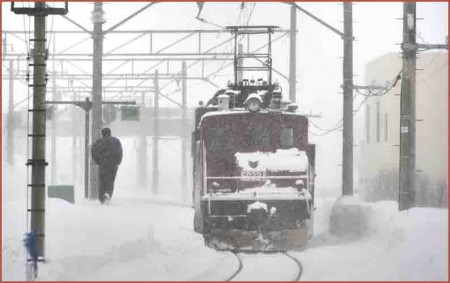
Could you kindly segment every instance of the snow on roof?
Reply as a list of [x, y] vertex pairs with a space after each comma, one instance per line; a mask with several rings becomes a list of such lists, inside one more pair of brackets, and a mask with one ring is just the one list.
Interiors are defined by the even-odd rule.
[[[305, 151], [301, 151], [295, 147], [290, 149], [277, 149], [275, 153], [271, 152], [255, 152], [245, 153], [237, 152], [235, 155], [238, 165], [247, 171], [263, 171], [267, 170], [274, 171], [286, 171], [293, 172], [306, 171], [308, 167], [308, 159]], [[249, 165], [252, 164], [253, 166]]]

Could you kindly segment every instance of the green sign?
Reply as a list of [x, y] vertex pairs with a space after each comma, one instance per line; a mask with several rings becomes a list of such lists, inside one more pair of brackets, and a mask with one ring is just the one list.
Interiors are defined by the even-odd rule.
[[74, 186], [72, 185], [59, 185], [55, 186], [48, 186], [48, 197], [51, 198], [59, 198], [67, 201], [71, 203], [74, 203]]
[[124, 121], [139, 121], [140, 119], [140, 114], [139, 107], [137, 106], [122, 106], [121, 109], [121, 120]]

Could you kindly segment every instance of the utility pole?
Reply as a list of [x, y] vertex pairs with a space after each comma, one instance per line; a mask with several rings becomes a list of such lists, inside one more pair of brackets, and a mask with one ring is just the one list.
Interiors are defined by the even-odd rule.
[[[27, 166], [31, 166], [31, 182], [28, 183], [28, 187], [31, 191], [31, 197], [30, 206], [26, 208], [30, 216], [30, 220], [28, 229], [27, 238], [29, 240], [27, 262], [27, 279], [31, 279], [37, 277], [37, 262], [45, 260], [45, 189], [46, 185], [45, 172], [45, 168], [48, 164], [45, 159], [46, 123], [46, 107], [45, 103], [46, 95], [46, 62], [48, 54], [46, 47], [46, 16], [50, 14], [66, 14], [68, 11], [68, 5], [66, 1], [64, 9], [48, 8], [45, 2], [35, 2], [35, 8], [16, 8], [12, 1], [10, 10], [17, 14], [25, 14], [30, 16], [34, 16], [34, 38], [29, 40], [34, 43], [34, 49], [32, 49], [33, 67], [33, 83], [29, 86], [33, 88], [33, 108], [29, 110], [32, 117], [32, 133], [27, 136], [32, 139], [31, 155], [31, 159], [28, 158]], [[31, 261], [32, 265], [28, 265]]]
[[[102, 29], [105, 21], [103, 17], [104, 13], [102, 6], [102, 2], [94, 2], [94, 10], [92, 13], [92, 20], [94, 24], [93, 39], [93, 73], [92, 96], [92, 136], [92, 141], [94, 141], [101, 137], [102, 119], [102, 67], [103, 45], [103, 39], [104, 35]], [[90, 168], [90, 190], [89, 199], [98, 199], [98, 168], [91, 159]]]
[[241, 82], [243, 79], [243, 73], [242, 69], [243, 65], [243, 58], [241, 56], [243, 53], [243, 45], [244, 44], [240, 43], [238, 45], [238, 59], [239, 57], [237, 64], [238, 68], [237, 69], [237, 82]]
[[[145, 131], [146, 126], [145, 123], [141, 123], [141, 127], [140, 132], [138, 147], [136, 151], [137, 155], [136, 161], [137, 183], [139, 187], [146, 188], [148, 184], [147, 181], [147, 158], [148, 160], [147, 153], [147, 143]], [[146, 92], [141, 92], [142, 107], [145, 107], [145, 98]], [[141, 117], [144, 121], [146, 117]]]
[[352, 19], [352, 2], [343, 2], [344, 20], [343, 49], [344, 49], [343, 68], [343, 92], [344, 96], [343, 101], [343, 159], [342, 182], [342, 195], [353, 195], [353, 86], [353, 42]]
[[13, 109], [14, 107], [14, 83], [13, 60], [9, 60], [9, 96], [8, 105], [7, 128], [7, 144], [6, 159], [9, 164], [12, 165], [14, 164], [14, 159], [13, 155], [14, 149], [14, 131], [16, 120], [15, 122]]
[[181, 182], [183, 193], [183, 199], [187, 204], [188, 190], [187, 168], [188, 156], [188, 139], [189, 135], [187, 130], [188, 126], [186, 122], [187, 118], [187, 84], [186, 63], [184, 60], [182, 63], [182, 122], [183, 126], [182, 131], [182, 159], [181, 174], [182, 174], [181, 178]]
[[297, 10], [295, 6], [291, 6], [291, 11], [290, 34], [290, 51], [289, 62], [290, 60], [289, 67], [289, 100], [293, 103], [297, 102], [296, 101], [296, 34]]
[[154, 83], [154, 108], [153, 117], [154, 121], [153, 130], [153, 159], [152, 189], [154, 193], [158, 193], [159, 189], [158, 187], [159, 183], [158, 177], [159, 173], [158, 170], [159, 158], [158, 153], [159, 155], [159, 149], [158, 145], [159, 141], [159, 86], [158, 70], [155, 70]]
[[403, 57], [403, 71], [401, 88], [400, 125], [400, 149], [399, 172], [399, 210], [410, 209], [414, 203], [415, 183], [415, 135], [416, 131], [415, 120], [415, 87], [416, 75], [415, 77], [417, 47], [415, 47], [416, 39], [416, 6], [415, 2], [405, 2], [403, 5], [403, 41], [402, 45]]
[[400, 144], [399, 167], [399, 210], [404, 210], [413, 207], [415, 201], [416, 185], [416, 90], [416, 56], [419, 49], [427, 50], [434, 49], [448, 49], [448, 44], [416, 44], [416, 2], [405, 2], [403, 5], [403, 41], [401, 45], [403, 56], [403, 71], [401, 88], [400, 125]]
[[[43, 15], [36, 15], [34, 20], [35, 26], [34, 38], [33, 71], [33, 96], [32, 127], [32, 158], [28, 161], [27, 165], [31, 165], [32, 169], [31, 186], [31, 214], [30, 231], [35, 231], [37, 235], [36, 242], [36, 250], [38, 258], [44, 259], [45, 255], [44, 250], [45, 240], [44, 242], [45, 230], [45, 167], [47, 164], [45, 158], [46, 110], [45, 102], [46, 92], [46, 50], [45, 45], [46, 41], [45, 34], [46, 29], [45, 20], [45, 14]], [[41, 10], [45, 9], [45, 2], [35, 2], [35, 10]]]
[[353, 85], [353, 45], [352, 16], [352, 2], [343, 2], [344, 22], [344, 32], [342, 32], [332, 26], [301, 7], [296, 2], [290, 2], [289, 4], [338, 35], [343, 39], [343, 50], [344, 54], [343, 59], [343, 82], [342, 86], [344, 95], [343, 100], [343, 159], [342, 182], [342, 196], [353, 196], [353, 89], [355, 88]]
[[[72, 184], [77, 187], [78, 179], [78, 153], [79, 155], [77, 143], [78, 145], [78, 131], [74, 129], [76, 129], [79, 122], [77, 115], [77, 109], [73, 107], [72, 107], [71, 111], [72, 125]], [[74, 100], [77, 100], [77, 97], [75, 91], [74, 94]]]
[[[55, 112], [54, 110], [53, 115], [51, 122], [51, 149], [50, 147], [51, 153], [51, 160], [50, 165], [51, 163], [51, 183], [54, 185], [57, 181], [57, 164], [56, 160], [57, 150], [57, 131], [56, 110]], [[52, 99], [55, 100], [60, 100], [56, 93], [56, 77], [55, 60], [52, 61]], [[54, 60], [55, 57], [55, 42], [53, 39], [53, 49], [52, 56]]]

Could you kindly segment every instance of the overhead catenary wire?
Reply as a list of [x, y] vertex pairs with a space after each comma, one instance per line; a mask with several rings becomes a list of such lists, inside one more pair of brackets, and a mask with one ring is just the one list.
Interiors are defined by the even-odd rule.
[[[198, 16], [196, 17], [194, 17], [198, 20], [206, 23], [213, 24], [225, 30], [225, 28], [219, 25], [213, 23], [209, 21], [204, 19], [205, 18], [201, 18]], [[219, 70], [223, 69], [227, 62], [224, 61], [219, 69]], [[161, 62], [144, 72], [146, 72], [150, 70], [160, 64], [164, 62], [162, 60]], [[199, 62], [195, 62], [191, 64], [186, 67], [189, 68]], [[169, 85], [170, 83], [169, 81], [168, 83], [161, 87], [161, 89], [163, 89]], [[218, 72], [214, 73], [212, 74], [217, 75]], [[252, 9], [252, 13], [251, 11], [250, 16], [252, 15], [253, 11]], [[231, 49], [231, 46], [227, 47]], [[243, 39], [241, 38], [239, 42]], [[229, 40], [226, 41], [229, 42]], [[229, 44], [231, 45], [231, 43]], [[175, 91], [174, 93], [176, 93]], [[239, 21], [239, 18], [238, 19]]]
[[401, 78], [401, 73], [402, 75], [403, 70], [400, 70], [396, 76], [389, 82], [387, 88], [378, 92], [374, 92], [370, 89], [368, 89], [368, 94], [363, 93], [357, 88], [355, 88], [355, 90], [358, 94], [369, 97], [372, 96], [382, 96], [388, 94], [391, 89], [395, 87], [398, 82]]
[[[242, 16], [244, 13], [244, 9], [246, 9], [246, 3], [242, 1], [240, 11], [237, 19], [235, 23], [237, 26], [242, 17], [242, 21], [245, 22], [245, 15], [244, 17]], [[213, 72], [210, 76], [213, 78], [215, 78], [222, 69], [227, 62], [228, 61], [224, 60], [221, 65], [216, 72]], [[248, 25], [250, 21], [255, 5], [255, 2], [252, 9], [247, 19], [246, 25]], [[226, 51], [231, 50], [233, 47], [231, 41], [227, 47], [226, 46]], [[244, 38], [244, 36], [241, 36], [239, 39], [238, 43], [241, 43]]]
[[[364, 99], [355, 111], [353, 111], [353, 116], [355, 116], [359, 111], [368, 99], [370, 97], [377, 97], [385, 95], [393, 88], [395, 87], [398, 82], [401, 78], [401, 75], [403, 70], [400, 70], [396, 76], [392, 79], [388, 85], [387, 89], [376, 93], [372, 92], [369, 88], [369, 94], [367, 94], [360, 92], [356, 87], [355, 91], [359, 94], [366, 97]], [[335, 125], [335, 126], [329, 129], [326, 129], [317, 125], [310, 120], [309, 121], [310, 124], [317, 129], [321, 131], [323, 131], [323, 133], [318, 134], [310, 131], [310, 133], [314, 136], [324, 136], [332, 132], [342, 129], [343, 125], [343, 118], [341, 118]], [[355, 99], [356, 95], [355, 96], [354, 94], [353, 99]]]
[[[337, 130], [341, 129], [343, 125], [342, 122], [343, 122], [343, 118], [341, 118], [336, 124], [336, 125], [331, 128], [327, 129], [324, 128], [317, 125], [310, 120], [309, 121], [313, 127], [314, 126], [316, 129], [326, 132], [322, 134], [317, 134], [311, 133], [314, 135], [318, 136], [322, 136], [334, 131]], [[355, 100], [356, 96], [357, 95], [353, 95], [353, 100]]]
[[248, 26], [254, 10], [256, 5], [256, 2], [253, 2], [253, 6], [251, 11], [250, 12], [249, 17], [248, 17], [246, 25]]
[[241, 19], [244, 9], [245, 2], [242, 2], [241, 5], [239, 14], [237, 20], [235, 21], [235, 25], [238, 25], [240, 20], [241, 20]]

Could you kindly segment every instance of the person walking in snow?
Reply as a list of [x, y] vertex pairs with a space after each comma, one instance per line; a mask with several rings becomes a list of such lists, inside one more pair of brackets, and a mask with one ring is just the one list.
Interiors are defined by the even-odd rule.
[[114, 183], [119, 165], [122, 160], [123, 154], [121, 142], [117, 138], [112, 136], [110, 128], [104, 127], [101, 132], [103, 136], [95, 142], [91, 150], [93, 160], [99, 167], [99, 200], [102, 204], [109, 201], [112, 196], [114, 188]]

